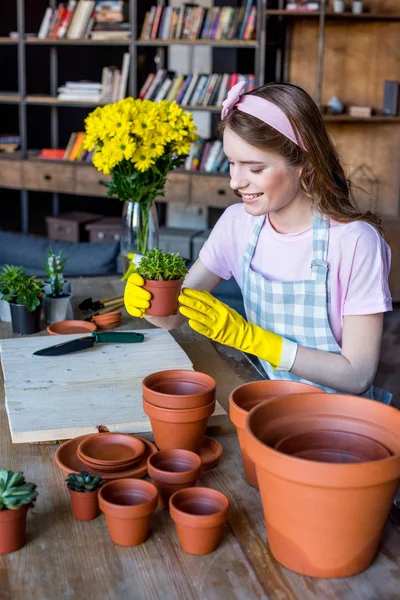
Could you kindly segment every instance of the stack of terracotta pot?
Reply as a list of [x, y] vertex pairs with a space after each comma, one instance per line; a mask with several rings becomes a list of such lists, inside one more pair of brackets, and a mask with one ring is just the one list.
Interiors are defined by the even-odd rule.
[[92, 318], [93, 323], [95, 324], [98, 329], [113, 329], [117, 327], [121, 324], [122, 314], [121, 310], [118, 310], [100, 315], [94, 316]]
[[241, 386], [232, 392], [230, 399], [230, 415], [238, 429], [246, 476], [251, 484], [259, 487], [264, 513], [269, 544], [274, 557], [286, 567], [304, 575], [319, 577], [345, 577], [356, 574], [369, 566], [376, 555], [381, 535], [400, 481], [400, 411], [381, 403], [356, 396], [323, 393], [317, 388], [308, 390], [300, 383], [264, 381]]

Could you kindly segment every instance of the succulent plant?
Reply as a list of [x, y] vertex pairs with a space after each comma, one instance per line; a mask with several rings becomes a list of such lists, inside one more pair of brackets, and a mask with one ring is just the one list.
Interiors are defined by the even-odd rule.
[[26, 504], [32, 504], [35, 502], [38, 492], [35, 491], [36, 485], [32, 483], [27, 483], [22, 472], [15, 472], [4, 469], [0, 469], [0, 510], [7, 510], [5, 509], [15, 510]]
[[66, 480], [68, 488], [74, 491], [79, 492], [91, 492], [97, 490], [102, 486], [104, 482], [99, 475], [93, 475], [89, 472], [85, 471], [80, 471], [79, 474], [70, 473]]

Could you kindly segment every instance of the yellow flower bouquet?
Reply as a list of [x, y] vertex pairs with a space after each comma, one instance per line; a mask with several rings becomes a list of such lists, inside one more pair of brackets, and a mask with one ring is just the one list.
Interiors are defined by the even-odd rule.
[[155, 198], [164, 195], [164, 189], [168, 173], [183, 163], [190, 149], [191, 143], [197, 139], [196, 128], [191, 114], [183, 111], [176, 102], [161, 101], [157, 102], [128, 97], [115, 103], [96, 108], [85, 120], [85, 137], [84, 148], [89, 151], [94, 150], [92, 162], [96, 169], [112, 178], [104, 183], [108, 189], [107, 197], [117, 196], [121, 201], [139, 204], [143, 226], [141, 231], [137, 231], [137, 252], [144, 254], [147, 249], [149, 226], [149, 212]]

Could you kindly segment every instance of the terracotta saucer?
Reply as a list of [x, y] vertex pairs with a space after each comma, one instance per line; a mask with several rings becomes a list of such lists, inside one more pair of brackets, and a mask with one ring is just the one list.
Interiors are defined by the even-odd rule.
[[[85, 439], [98, 434], [90, 434], [71, 439], [65, 442], [57, 449], [55, 457], [56, 463], [66, 474], [73, 473], [79, 473], [80, 470], [89, 471], [88, 466], [77, 457], [77, 449], [80, 443]], [[147, 461], [148, 457], [157, 451], [156, 446], [151, 442], [139, 436], [134, 436], [144, 442], [145, 446], [145, 451], [139, 462], [134, 464], [131, 469], [125, 471], [111, 472], [106, 473], [100, 470], [90, 469], [91, 474], [100, 474], [104, 480], [109, 480], [125, 478], [139, 478], [144, 477], [147, 473]]]
[[218, 463], [221, 456], [223, 452], [223, 448], [221, 444], [216, 440], [210, 437], [204, 436], [204, 440], [200, 452], [200, 457], [202, 461], [202, 470], [208, 470], [214, 468]]
[[94, 323], [89, 322], [81, 320], [66, 320], [53, 323], [47, 327], [47, 330], [50, 335], [63, 335], [79, 333], [86, 334], [96, 331], [97, 327]]
[[144, 444], [142, 440], [130, 435], [115, 433], [100, 433], [95, 434], [81, 442], [78, 448], [78, 456], [85, 461], [100, 469], [104, 466], [107, 467], [119, 466], [128, 464], [132, 464], [137, 461], [144, 452]]

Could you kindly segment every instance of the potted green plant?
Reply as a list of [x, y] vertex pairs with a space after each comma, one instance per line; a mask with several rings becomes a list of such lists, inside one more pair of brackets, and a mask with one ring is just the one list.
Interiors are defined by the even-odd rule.
[[20, 266], [7, 265], [2, 268], [0, 275], [0, 293], [3, 299], [10, 304], [13, 333], [30, 334], [40, 331], [40, 318], [42, 291], [43, 285], [32, 276], [28, 276]]
[[66, 480], [68, 490], [70, 495], [73, 515], [77, 520], [91, 520], [97, 517], [99, 513], [98, 496], [98, 491], [104, 483], [100, 475], [93, 475], [89, 472], [80, 470], [79, 474], [70, 473]]
[[63, 274], [63, 270], [68, 257], [63, 257], [61, 249], [57, 254], [49, 248], [47, 255], [47, 259], [43, 266], [48, 278], [44, 286], [44, 307], [45, 321], [49, 324], [67, 319], [73, 319], [72, 297], [71, 293], [66, 292], [65, 287], [65, 280]]
[[136, 271], [145, 281], [144, 288], [148, 290], [152, 295], [150, 306], [146, 311], [148, 315], [155, 316], [168, 316], [176, 313], [178, 306], [178, 297], [185, 277], [188, 271], [185, 260], [177, 253], [164, 252], [156, 248], [145, 253]]
[[15, 472], [4, 469], [0, 469], [0, 554], [4, 554], [13, 552], [19, 549], [24, 545], [25, 537], [27, 511], [34, 503], [38, 494], [35, 490], [37, 485], [31, 483], [27, 483], [22, 472]]

